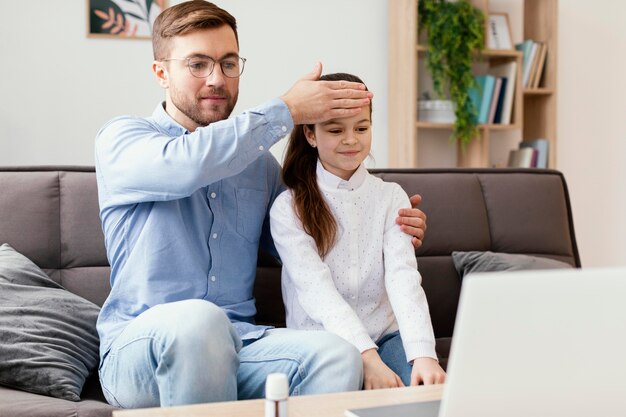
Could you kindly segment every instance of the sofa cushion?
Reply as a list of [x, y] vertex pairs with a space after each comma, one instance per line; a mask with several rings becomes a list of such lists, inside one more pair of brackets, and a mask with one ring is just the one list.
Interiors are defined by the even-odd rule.
[[66, 290], [47, 276], [40, 268], [6, 243], [0, 246], [0, 336], [0, 385], [79, 402], [82, 388], [88, 375], [97, 368], [99, 341], [95, 326], [99, 310], [96, 305]]
[[466, 252], [460, 251], [454, 251], [452, 254], [453, 261], [458, 273], [462, 277], [470, 273], [520, 270], [572, 268], [572, 265], [559, 261], [543, 257], [520, 254], [499, 253], [488, 251], [470, 251]]
[[[0, 417], [111, 417], [113, 412], [116, 408], [106, 403], [104, 399], [92, 398], [83, 394], [82, 400], [77, 402], [46, 396], [0, 386]], [[100, 390], [99, 384], [97, 386], [98, 390]]]

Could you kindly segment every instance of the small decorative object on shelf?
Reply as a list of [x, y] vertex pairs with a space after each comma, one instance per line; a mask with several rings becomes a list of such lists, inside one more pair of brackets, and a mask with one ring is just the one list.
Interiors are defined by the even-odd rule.
[[490, 49], [503, 50], [509, 50], [513, 48], [512, 38], [508, 15], [507, 13], [489, 13], [487, 48]]
[[423, 99], [418, 101], [418, 120], [422, 122], [432, 123], [453, 124], [456, 119], [454, 111], [454, 103], [450, 100], [441, 100]]
[[455, 103], [455, 113], [456, 117], [452, 137], [464, 145], [468, 143], [479, 134], [477, 127], [477, 110], [469, 97], [471, 88], [476, 86], [472, 71], [473, 55], [484, 48], [484, 27], [485, 17], [483, 12], [465, 0], [450, 2], [443, 0], [421, 0], [418, 13], [420, 31], [425, 29], [428, 34], [428, 47], [426, 61], [427, 66], [432, 76], [434, 90], [439, 98], [444, 98], [444, 91], [449, 90], [451, 100]]

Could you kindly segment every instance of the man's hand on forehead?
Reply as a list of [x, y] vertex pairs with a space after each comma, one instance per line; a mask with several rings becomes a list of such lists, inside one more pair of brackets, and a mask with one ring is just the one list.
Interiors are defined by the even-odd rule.
[[319, 62], [312, 72], [302, 78], [285, 94], [281, 98], [288, 106], [295, 124], [314, 124], [337, 118], [343, 118], [357, 115], [363, 106], [369, 105], [374, 94], [368, 91], [362, 83], [358, 83], [346, 81], [318, 81], [322, 72], [322, 66]]

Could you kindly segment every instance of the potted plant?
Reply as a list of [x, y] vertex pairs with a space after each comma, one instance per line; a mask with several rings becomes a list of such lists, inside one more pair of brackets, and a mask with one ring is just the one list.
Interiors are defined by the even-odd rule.
[[432, 76], [435, 94], [443, 98], [447, 89], [454, 105], [456, 118], [452, 137], [460, 141], [464, 148], [473, 138], [478, 136], [477, 119], [477, 110], [470, 98], [470, 88], [477, 88], [472, 71], [472, 64], [475, 53], [484, 48], [484, 27], [485, 17], [483, 12], [465, 0], [452, 1], [440, 0], [419, 0], [418, 12], [420, 33], [425, 30], [428, 35], [426, 65]]

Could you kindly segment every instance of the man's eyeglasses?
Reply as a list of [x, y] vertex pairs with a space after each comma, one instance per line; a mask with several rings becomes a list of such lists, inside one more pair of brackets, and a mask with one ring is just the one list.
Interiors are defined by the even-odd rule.
[[213, 73], [216, 63], [218, 63], [224, 76], [231, 78], [239, 78], [243, 72], [246, 60], [244, 57], [231, 57], [225, 58], [219, 61], [216, 61], [209, 57], [188, 57], [186, 58], [173, 58], [163, 59], [160, 61], [167, 61], [176, 60], [187, 61], [187, 66], [191, 74], [195, 77], [200, 78], [204, 78], [208, 77]]

